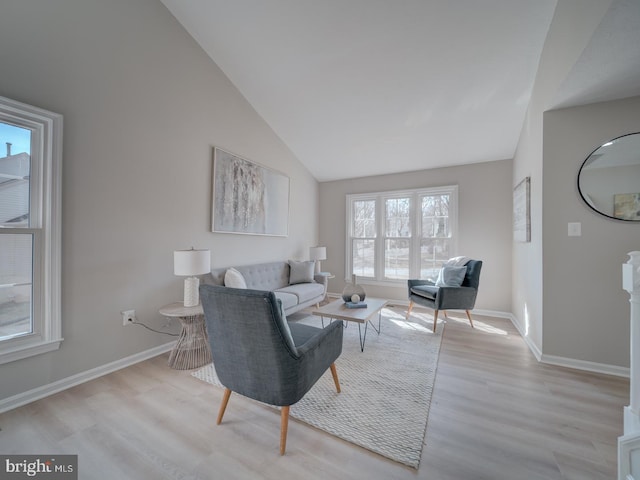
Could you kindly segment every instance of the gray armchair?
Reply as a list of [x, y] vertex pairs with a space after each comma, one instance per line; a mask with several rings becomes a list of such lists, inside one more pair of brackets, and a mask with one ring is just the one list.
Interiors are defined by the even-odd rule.
[[463, 282], [460, 287], [436, 286], [433, 282], [426, 280], [408, 280], [408, 295], [410, 302], [406, 318], [408, 319], [415, 304], [434, 309], [434, 320], [433, 331], [436, 331], [438, 315], [440, 310], [443, 310], [446, 317], [446, 310], [453, 309], [464, 309], [473, 329], [473, 321], [470, 312], [474, 307], [479, 285], [480, 272], [482, 267], [482, 261], [476, 260], [470, 260], [465, 265], [467, 269]]
[[340, 386], [334, 362], [341, 355], [343, 330], [341, 321], [335, 322], [323, 329], [296, 323], [289, 324], [282, 315], [280, 302], [276, 298], [273, 292], [208, 285], [200, 285], [200, 294], [215, 369], [219, 379], [225, 389], [216, 424], [221, 423], [231, 391], [271, 405], [281, 406], [281, 421], [280, 454], [285, 454], [289, 412], [289, 406], [299, 401], [324, 373], [327, 369], [331, 369], [336, 389], [340, 393]]

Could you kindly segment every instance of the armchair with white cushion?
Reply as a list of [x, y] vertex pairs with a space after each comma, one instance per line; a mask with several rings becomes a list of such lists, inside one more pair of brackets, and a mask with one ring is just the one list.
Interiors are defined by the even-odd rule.
[[410, 302], [406, 318], [408, 319], [415, 304], [434, 309], [434, 320], [433, 331], [436, 332], [439, 311], [443, 310], [446, 316], [446, 310], [460, 309], [465, 311], [473, 329], [473, 322], [470, 311], [474, 308], [479, 284], [480, 273], [482, 266], [482, 261], [469, 259], [464, 265], [444, 265], [436, 282], [426, 280], [412, 279], [408, 280], [408, 295]]

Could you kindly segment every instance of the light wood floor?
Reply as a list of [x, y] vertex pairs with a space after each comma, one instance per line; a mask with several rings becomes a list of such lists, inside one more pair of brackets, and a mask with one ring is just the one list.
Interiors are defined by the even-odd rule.
[[472, 330], [465, 318], [450, 318], [445, 327], [422, 460], [418, 471], [395, 463], [294, 420], [290, 422], [286, 456], [278, 455], [279, 414], [270, 408], [232, 394], [222, 425], [214, 425], [223, 390], [198, 381], [188, 373], [167, 368], [167, 355], [160, 356], [0, 415], [0, 453], [79, 454], [80, 479], [391, 479], [470, 480], [615, 479], [616, 475], [616, 441], [622, 433], [623, 406], [628, 404], [628, 380], [538, 364], [508, 320], [475, 316], [476, 329]]

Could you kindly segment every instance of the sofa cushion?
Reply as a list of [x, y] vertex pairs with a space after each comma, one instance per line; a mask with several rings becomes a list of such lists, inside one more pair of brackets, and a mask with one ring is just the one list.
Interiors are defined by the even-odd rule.
[[289, 260], [290, 271], [289, 282], [290, 285], [293, 285], [301, 283], [310, 283], [314, 281], [314, 275], [315, 261], [299, 261]]
[[324, 285], [317, 283], [305, 283], [293, 285], [276, 290], [276, 297], [280, 293], [284, 293], [296, 296], [298, 304], [302, 303], [324, 294]]
[[[280, 298], [287, 314], [293, 313], [312, 303], [320, 302], [324, 297], [326, 288], [327, 278], [319, 275], [312, 283], [303, 283], [289, 286], [290, 266], [287, 261], [274, 262], [232, 267], [242, 274], [248, 289], [274, 291], [276, 298]], [[212, 269], [210, 274], [203, 276], [202, 284], [224, 285], [224, 278], [229, 267]], [[284, 290], [278, 294], [278, 289], [286, 289], [297, 286], [301, 287], [300, 291], [294, 289], [288, 292]]]
[[468, 267], [462, 266], [444, 266], [440, 271], [437, 279], [435, 283], [436, 286], [442, 286], [457, 287], [461, 286], [465, 276]]
[[235, 267], [242, 274], [247, 282], [247, 287], [251, 289], [272, 291], [284, 286], [288, 285], [289, 275], [289, 267], [287, 263], [283, 261], [281, 262], [275, 262], [260, 264], [255, 264]]
[[224, 280], [224, 284], [226, 287], [246, 289], [247, 285], [245, 280], [243, 276], [239, 271], [234, 268], [228, 268], [225, 273]]
[[299, 304], [298, 298], [295, 294], [291, 293], [283, 292], [278, 290], [273, 292], [277, 298], [282, 302], [282, 306], [284, 310], [291, 309], [289, 308], [294, 307]]
[[418, 285], [420, 286], [415, 286], [411, 288], [411, 293], [434, 301], [439, 289], [440, 288], [434, 285]]

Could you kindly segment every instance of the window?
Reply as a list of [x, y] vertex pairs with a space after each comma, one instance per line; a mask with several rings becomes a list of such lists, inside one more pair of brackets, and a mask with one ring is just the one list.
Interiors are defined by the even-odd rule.
[[60, 115], [5, 98], [0, 98], [0, 364], [57, 349], [61, 341], [60, 300], [60, 232], [62, 119]]
[[359, 282], [399, 284], [410, 278], [435, 279], [442, 263], [453, 256], [456, 250], [457, 210], [457, 186], [442, 187], [404, 191], [347, 195], [347, 279], [353, 274], [359, 276]]

